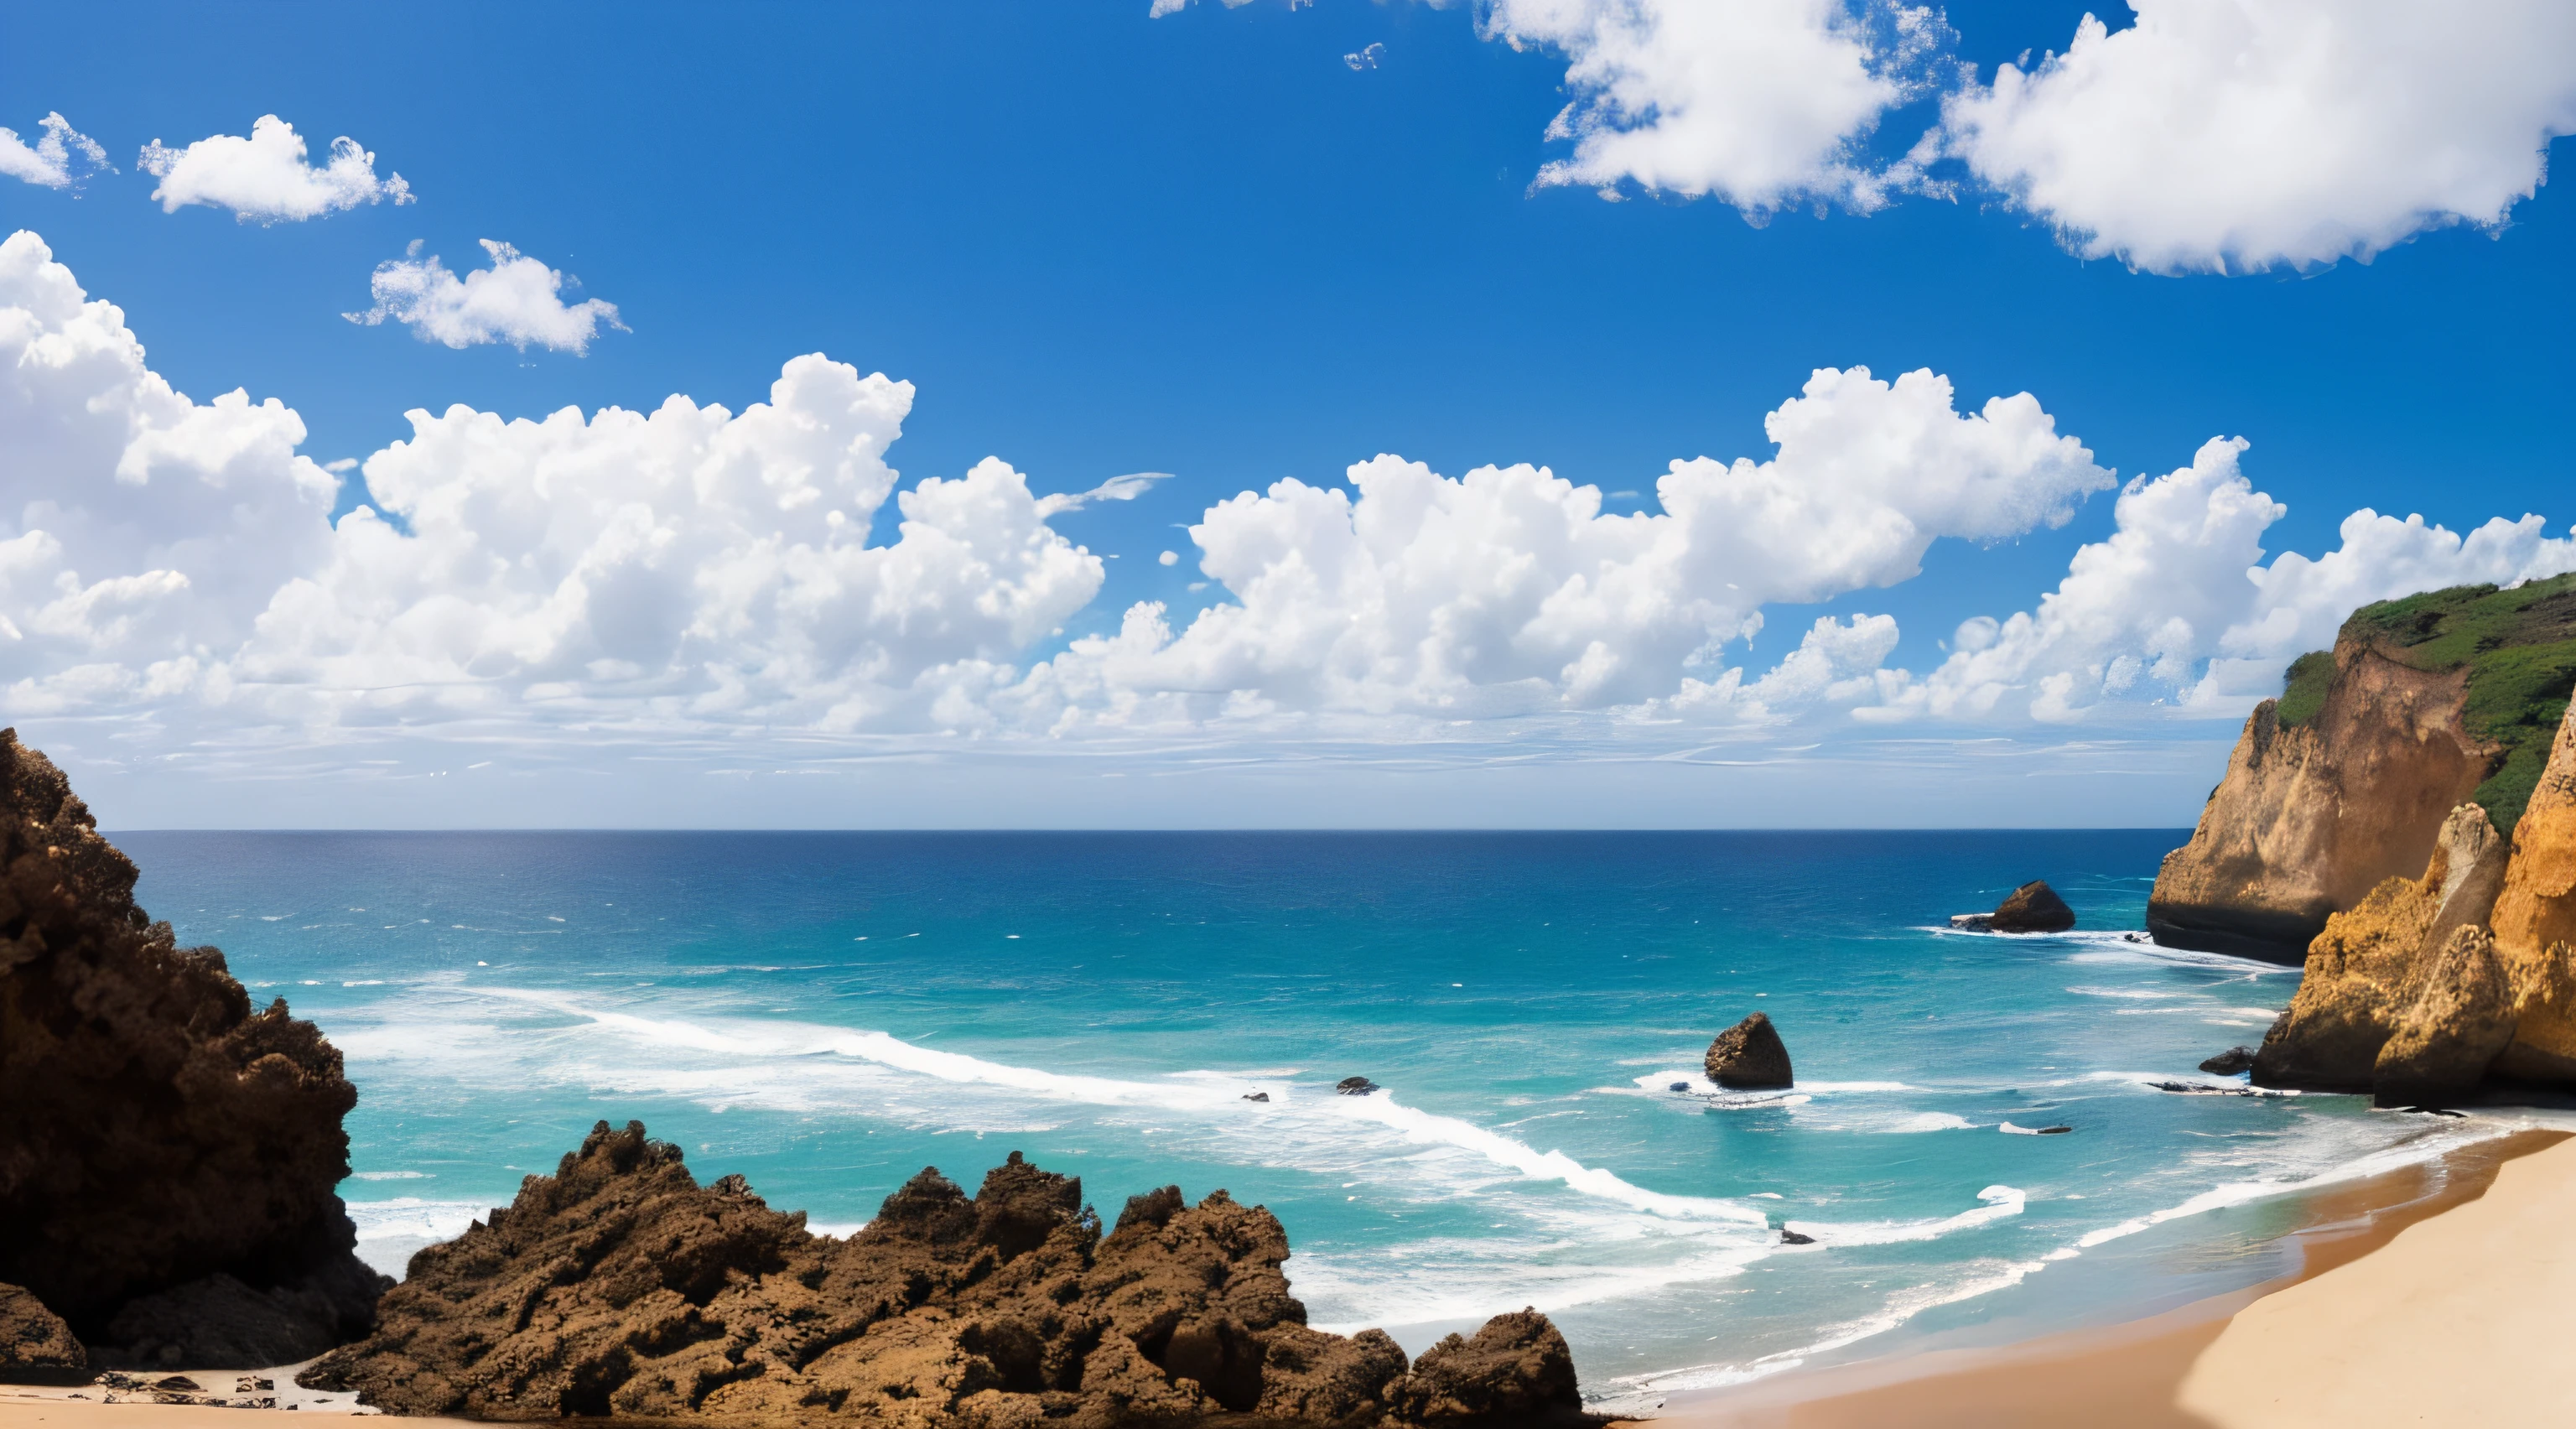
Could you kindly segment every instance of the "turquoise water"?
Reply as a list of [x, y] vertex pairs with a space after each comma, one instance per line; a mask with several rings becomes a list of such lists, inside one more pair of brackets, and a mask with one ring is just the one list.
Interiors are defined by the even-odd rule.
[[[389, 1270], [552, 1165], [595, 1119], [641, 1118], [707, 1178], [742, 1171], [771, 1202], [845, 1231], [925, 1163], [969, 1185], [1012, 1150], [1081, 1178], [1103, 1208], [1164, 1182], [1268, 1204], [1291, 1230], [1291, 1281], [1320, 1326], [1388, 1325], [1410, 1346], [1524, 1303], [1557, 1316], [1593, 1395], [1625, 1408], [1790, 1367], [1924, 1343], [2123, 1318], [2277, 1274], [2302, 1188], [2422, 1159], [2523, 1123], [2375, 1112], [2360, 1098], [2179, 1096], [2147, 1088], [2231, 1044], [2254, 1041], [2296, 987], [2295, 970], [2131, 944], [2158, 859], [2183, 833], [2111, 832], [1858, 834], [125, 834], [148, 908], [330, 1033], [359, 1088], [348, 1197], [368, 1255]], [[1789, 1096], [1719, 1095], [1698, 1073], [1710, 1037], [1755, 1009], [1779, 1024], [1800, 1077]], [[2057, 938], [1952, 934], [1938, 925], [2033, 876], [2051, 880], [2088, 930]], [[1369, 1098], [1331, 1094], [1351, 1074], [1383, 1085]]]

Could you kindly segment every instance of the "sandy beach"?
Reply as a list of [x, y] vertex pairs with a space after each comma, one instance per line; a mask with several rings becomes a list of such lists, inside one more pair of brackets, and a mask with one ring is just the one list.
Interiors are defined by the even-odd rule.
[[2451, 1157], [2435, 1190], [2420, 1167], [2317, 1198], [2298, 1275], [2124, 1325], [2052, 1336], [1994, 1350], [1942, 1352], [1794, 1374], [1673, 1404], [1650, 1422], [1660, 1429], [1834, 1429], [2055, 1426], [2081, 1421], [2091, 1429], [2358, 1429], [2386, 1425], [2576, 1422], [2576, 1384], [2559, 1371], [2558, 1327], [2576, 1282], [2564, 1216], [2576, 1193], [2576, 1140], [2534, 1131]]

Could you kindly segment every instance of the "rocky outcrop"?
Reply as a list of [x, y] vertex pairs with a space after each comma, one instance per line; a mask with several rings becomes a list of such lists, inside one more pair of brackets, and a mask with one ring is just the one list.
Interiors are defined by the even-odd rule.
[[1410, 1371], [1396, 1343], [1375, 1330], [1347, 1338], [1311, 1330], [1280, 1269], [1290, 1252], [1277, 1219], [1215, 1191], [1193, 1207], [1174, 1186], [1131, 1198], [1105, 1237], [1076, 1180], [1040, 1170], [1014, 1153], [972, 1196], [929, 1169], [889, 1196], [876, 1219], [847, 1240], [808, 1235], [802, 1214], [774, 1212], [736, 1175], [699, 1187], [677, 1148], [601, 1123], [550, 1177], [528, 1177], [512, 1206], [414, 1258], [408, 1279], [385, 1296], [374, 1336], [329, 1354], [301, 1380], [398, 1413], [532, 1420], [570, 1414], [766, 1423], [833, 1421], [965, 1429], [1186, 1424], [1228, 1414], [1330, 1426], [1527, 1424], [1580, 1414], [1562, 1338], [1537, 1314], [1498, 1317], [1474, 1338], [1432, 1350]]
[[1794, 1083], [1791, 1061], [1785, 1045], [1767, 1015], [1756, 1012], [1716, 1037], [1704, 1057], [1704, 1068], [1710, 1080], [1723, 1088], [1752, 1090], [1790, 1087]]
[[2516, 990], [2517, 1036], [2495, 1069], [2501, 1074], [2534, 1081], [2576, 1082], [2576, 707], [2561, 720], [2548, 760], [2516, 831], [2512, 856], [2491, 916], [2497, 954]]
[[2249, 1072], [2254, 1065], [2256, 1054], [2255, 1048], [2240, 1045], [2206, 1059], [2198, 1064], [2198, 1070], [2217, 1075], [2236, 1075]]
[[1988, 930], [2000, 933], [2053, 933], [2071, 930], [2077, 924], [2074, 912], [2045, 881], [2035, 880], [2018, 887], [2000, 903], [1987, 920]]
[[[185, 1362], [192, 1367], [252, 1367], [310, 1355], [366, 1331], [383, 1280], [354, 1258], [355, 1231], [333, 1189], [349, 1170], [341, 1118], [356, 1101], [338, 1055], [312, 1024], [292, 1018], [282, 1000], [257, 1011], [214, 948], [178, 948], [168, 924], [153, 923], [131, 898], [138, 870], [95, 831], [93, 818], [49, 760], [0, 730], [0, 1281], [20, 1286], [73, 1330], [102, 1364]], [[202, 1321], [172, 1307], [219, 1305], [249, 1339], [200, 1336]]]
[[2512, 995], [2483, 926], [2503, 878], [2506, 850], [2482, 807], [2462, 803], [2444, 820], [2422, 877], [2385, 879], [2347, 912], [2334, 914], [2309, 951], [2300, 988], [2257, 1052], [2251, 1078], [2263, 1086], [2378, 1093], [2414, 1102], [2449, 1095], [2476, 1083], [2511, 1039]]
[[0, 1283], [0, 1383], [73, 1383], [87, 1376], [88, 1353], [67, 1325], [23, 1287]]
[[2498, 830], [2513, 833], [2532, 791], [2576, 666], [2576, 575], [2509, 589], [2462, 587], [2366, 606], [2344, 623], [2332, 653], [2302, 657], [2281, 700], [2260, 705], [2248, 721], [2189, 844], [2166, 857], [2148, 906], [2148, 928], [2159, 943], [2297, 962], [2334, 913], [2350, 910], [2387, 878], [2410, 878], [2423, 866], [2447, 812], [2466, 800], [2481, 804]]

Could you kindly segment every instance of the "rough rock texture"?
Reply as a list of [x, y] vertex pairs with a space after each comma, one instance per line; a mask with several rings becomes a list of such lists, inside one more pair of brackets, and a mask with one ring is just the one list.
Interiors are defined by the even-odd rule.
[[1393, 1407], [1401, 1420], [1426, 1425], [1470, 1424], [1527, 1425], [1579, 1421], [1583, 1410], [1567, 1342], [1543, 1314], [1529, 1310], [1492, 1317], [1471, 1339], [1452, 1333], [1423, 1353], [1409, 1377], [1394, 1388]]
[[333, 1189], [348, 1172], [342, 1116], [356, 1101], [338, 1055], [312, 1024], [291, 1018], [282, 999], [257, 1012], [214, 948], [182, 949], [132, 901], [136, 867], [97, 833], [88, 811], [45, 757], [0, 730], [0, 1280], [23, 1286], [71, 1326], [102, 1362], [181, 1360], [196, 1368], [234, 1365], [220, 1346], [166, 1338], [181, 1327], [145, 1313], [149, 1333], [119, 1319], [142, 1297], [181, 1293], [270, 1299], [268, 1319], [301, 1325], [291, 1344], [270, 1333], [260, 1343], [313, 1353], [366, 1330], [382, 1280], [354, 1257], [355, 1231]]
[[1505, 1317], [1411, 1378], [1401, 1349], [1378, 1331], [1346, 1339], [1310, 1330], [1280, 1268], [1290, 1252], [1277, 1219], [1216, 1191], [1192, 1207], [1173, 1186], [1131, 1198], [1105, 1238], [1075, 1179], [1044, 1172], [1013, 1153], [972, 1198], [930, 1169], [888, 1197], [876, 1219], [848, 1240], [811, 1237], [800, 1214], [774, 1212], [736, 1175], [700, 1188], [675, 1148], [601, 1123], [552, 1177], [528, 1177], [512, 1206], [413, 1259], [408, 1279], [385, 1296], [374, 1336], [331, 1353], [300, 1378], [307, 1387], [346, 1391], [393, 1412], [529, 1420], [569, 1414], [776, 1424], [825, 1421], [963, 1429], [994, 1426], [1184, 1424], [1231, 1412], [1336, 1426], [1526, 1422], [1475, 1418], [1557, 1400], [1556, 1368], [1573, 1384], [1562, 1341], [1542, 1317]]
[[2420, 867], [2447, 812], [2464, 800], [2481, 804], [2498, 830], [2514, 836], [2576, 681], [2576, 575], [2511, 588], [2458, 587], [2365, 606], [2344, 623], [2331, 656], [2322, 651], [2294, 662], [2284, 697], [2254, 711], [2190, 843], [2167, 857], [2149, 905], [2148, 928], [2160, 943], [2296, 962], [2332, 913], [2353, 908], [2376, 884]]
[[2562, 718], [2548, 759], [2516, 831], [2512, 857], [2490, 919], [2497, 950], [2515, 987], [2518, 1017], [2516, 1039], [2496, 1068], [2500, 1073], [2530, 1080], [2576, 1082], [2576, 708]]
[[1767, 1015], [1757, 1011], [1715, 1038], [1703, 1059], [1707, 1076], [1719, 1086], [1737, 1089], [1785, 1088], [1793, 1085], [1792, 1065], [1786, 1047]]
[[2036, 880], [2020, 886], [2003, 900], [1989, 917], [1988, 930], [2003, 933], [2052, 933], [2070, 930], [2077, 924], [2074, 912], [2045, 881]]
[[[2310, 949], [2300, 988], [2257, 1052], [2251, 1076], [2258, 1085], [2340, 1091], [2375, 1091], [2384, 1075], [2419, 1099], [2476, 1082], [2505, 1044], [2489, 1030], [2499, 1017], [2510, 1040], [2511, 992], [2482, 927], [2502, 879], [2506, 850], [2481, 807], [2463, 803], [2445, 819], [2422, 877], [2386, 879], [2346, 912], [2333, 915]], [[2407, 1033], [2388, 1063], [2382, 1057], [2403, 1028]]]
[[0, 1383], [53, 1383], [76, 1382], [87, 1377], [88, 1354], [67, 1325], [23, 1287], [0, 1283]]

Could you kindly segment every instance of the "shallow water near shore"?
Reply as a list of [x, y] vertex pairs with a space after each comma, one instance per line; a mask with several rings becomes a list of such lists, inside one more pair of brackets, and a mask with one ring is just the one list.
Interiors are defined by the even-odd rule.
[[[1073, 1175], [1111, 1217], [1127, 1195], [1169, 1182], [1267, 1204], [1290, 1229], [1292, 1286], [1324, 1328], [1385, 1324], [1409, 1347], [1528, 1303], [1557, 1317], [1592, 1395], [1615, 1408], [1986, 1325], [1999, 1335], [2126, 1319], [2277, 1276], [2296, 1191], [2373, 1174], [2550, 1119], [2506, 1111], [2454, 1118], [2372, 1111], [2359, 1097], [2171, 1095], [2147, 1080], [2240, 1085], [2192, 1070], [2213, 1051], [2256, 1040], [2296, 987], [2296, 970], [2130, 944], [2159, 858], [2183, 831], [1806, 834], [116, 834], [145, 871], [140, 898], [187, 941], [219, 944], [256, 998], [283, 995], [342, 1047], [359, 1090], [348, 1198], [368, 1256], [389, 1271], [554, 1164], [596, 1119], [641, 1118], [707, 1178], [742, 1171], [771, 1203], [845, 1232], [926, 1163], [969, 1187], [1011, 1150]], [[1800, 1078], [1785, 1096], [1718, 1095], [1698, 1073], [1710, 1037], [1756, 1009], [1780, 1025]], [[2059, 938], [1956, 934], [1939, 925], [2035, 876], [2052, 881], [2086, 930]], [[1385, 1088], [1366, 1098], [1332, 1094], [1352, 1074]]]

